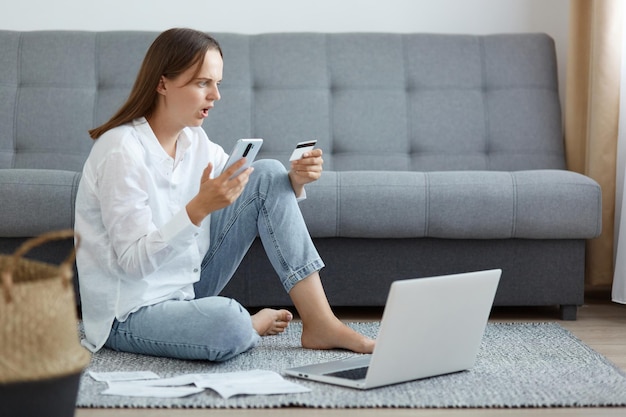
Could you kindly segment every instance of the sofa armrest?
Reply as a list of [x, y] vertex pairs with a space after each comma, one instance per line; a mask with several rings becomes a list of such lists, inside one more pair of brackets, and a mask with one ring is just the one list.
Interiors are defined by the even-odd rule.
[[69, 171], [32, 169], [0, 169], [0, 197], [2, 204], [0, 211], [0, 237], [25, 237], [36, 236], [47, 231], [69, 228], [74, 228], [74, 206], [76, 194], [81, 174], [77, 172]]

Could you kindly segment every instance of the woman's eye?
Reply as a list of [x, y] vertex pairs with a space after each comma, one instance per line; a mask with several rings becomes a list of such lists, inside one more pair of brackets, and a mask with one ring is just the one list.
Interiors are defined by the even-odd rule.
[[204, 87], [208, 86], [208, 82], [206, 81], [201, 81], [198, 83], [199, 87], [205, 88]]

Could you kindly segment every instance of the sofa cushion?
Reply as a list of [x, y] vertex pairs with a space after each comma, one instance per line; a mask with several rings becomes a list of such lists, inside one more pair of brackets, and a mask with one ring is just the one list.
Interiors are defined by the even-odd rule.
[[73, 228], [74, 218], [74, 203], [80, 176], [78, 172], [54, 170], [8, 169], [0, 169], [0, 197], [2, 201], [2, 208], [0, 212], [0, 237], [25, 237], [36, 236], [44, 232], [60, 229]]
[[400, 238], [431, 237], [435, 238], [484, 239], [524, 238], [535, 239], [583, 239], [598, 236], [601, 230], [601, 191], [597, 183], [585, 176], [565, 170], [535, 170], [514, 172], [484, 171], [400, 172], [354, 172], [325, 172], [319, 181], [308, 186], [307, 191], [309, 198], [300, 204], [311, 234], [315, 237]]

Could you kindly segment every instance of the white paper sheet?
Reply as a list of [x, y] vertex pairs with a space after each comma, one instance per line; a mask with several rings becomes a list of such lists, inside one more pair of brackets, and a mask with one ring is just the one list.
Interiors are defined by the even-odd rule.
[[[182, 397], [200, 392], [207, 388], [213, 390], [226, 399], [236, 395], [268, 395], [311, 392], [309, 388], [286, 380], [276, 372], [263, 370], [253, 370], [240, 372], [220, 373], [186, 374], [168, 378], [160, 378], [155, 374], [149, 371], [141, 372], [89, 373], [95, 380], [108, 382], [108, 388], [101, 394], [110, 395], [133, 396], [164, 398]], [[140, 379], [141, 375], [145, 375], [147, 379]]]
[[142, 385], [140, 381], [126, 382], [118, 382], [112, 381], [108, 383], [108, 389], [101, 392], [101, 394], [108, 395], [128, 396], [139, 397], [172, 398], [176, 398], [183, 397], [204, 391], [204, 388], [192, 386], [177, 386], [173, 387], [169, 386], [156, 386]]
[[151, 379], [156, 379], [161, 378], [153, 372], [149, 371], [129, 371], [107, 372], [97, 372], [89, 371], [88, 373], [94, 380], [103, 382], [116, 381], [146, 380]]
[[200, 387], [209, 388], [215, 391], [224, 398], [229, 398], [236, 395], [267, 395], [310, 392], [310, 389], [303, 386], [286, 380], [276, 372], [260, 370], [238, 372], [206, 374], [198, 375], [195, 385]]

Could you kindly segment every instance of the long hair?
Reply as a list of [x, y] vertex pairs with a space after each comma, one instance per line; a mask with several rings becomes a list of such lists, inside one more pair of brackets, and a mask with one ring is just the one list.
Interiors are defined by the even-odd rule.
[[108, 130], [120, 126], [140, 117], [148, 117], [153, 113], [157, 99], [157, 87], [162, 76], [173, 79], [198, 63], [198, 72], [202, 65], [207, 51], [216, 50], [223, 56], [219, 43], [212, 37], [202, 32], [184, 28], [174, 28], [161, 33], [153, 42], [147, 52], [127, 100], [112, 117], [109, 121], [96, 128], [89, 130], [89, 134], [92, 139], [97, 139]]

